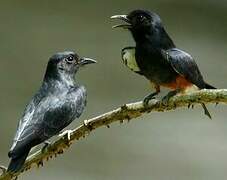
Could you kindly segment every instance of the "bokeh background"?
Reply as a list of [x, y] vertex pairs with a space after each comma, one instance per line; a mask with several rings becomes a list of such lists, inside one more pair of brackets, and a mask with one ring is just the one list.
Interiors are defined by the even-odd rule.
[[[127, 69], [121, 62], [120, 51], [124, 46], [135, 45], [128, 31], [118, 30], [112, 30], [111, 26], [118, 22], [109, 20], [110, 15], [125, 14], [136, 8], [144, 8], [157, 12], [162, 18], [167, 30], [177, 45], [194, 56], [206, 80], [217, 87], [222, 88], [227, 88], [227, 0], [208, 0], [204, 1], [192, 0], [188, 1], [176, 0], [117, 0], [113, 1], [97, 0], [92, 1], [54, 0], [42, 0], [38, 1], [30, 0], [9, 0], [0, 2], [0, 82], [1, 86], [0, 99], [0, 164], [7, 166], [9, 161], [7, 156], [17, 124], [26, 104], [34, 93], [40, 86], [48, 59], [55, 52], [66, 50], [74, 50], [83, 56], [93, 57], [98, 60], [98, 64], [86, 68], [78, 72], [77, 81], [86, 86], [88, 91], [88, 105], [85, 112], [80, 119], [72, 124], [70, 128], [77, 126], [83, 120], [100, 114], [110, 110], [124, 103], [138, 101], [151, 91], [148, 81]], [[226, 106], [221, 105], [208, 107], [214, 119], [210, 121], [204, 114], [200, 105], [193, 109], [178, 109], [172, 112], [148, 114], [137, 120], [121, 125], [117, 123], [112, 125], [110, 129], [102, 128], [90, 134], [87, 138], [76, 143], [63, 155], [49, 162], [42, 168], [38, 170], [34, 169], [23, 174], [20, 178], [26, 180], [50, 179], [113, 180], [135, 180], [139, 179], [148, 180], [152, 179], [159, 180], [224, 180], [227, 176], [227, 113]], [[166, 93], [166, 89], [162, 94]]]

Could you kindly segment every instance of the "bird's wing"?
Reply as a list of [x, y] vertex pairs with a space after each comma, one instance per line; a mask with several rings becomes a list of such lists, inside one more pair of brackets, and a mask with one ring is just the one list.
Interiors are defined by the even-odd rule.
[[69, 93], [64, 93], [58, 96], [58, 97], [53, 95], [43, 98], [33, 111], [32, 117], [23, 124], [23, 128], [20, 132], [16, 134], [15, 140], [11, 149], [12, 154], [18, 151], [27, 146], [33, 146], [38, 144], [55, 135], [64, 128], [68, 125], [77, 117], [81, 115], [86, 104], [86, 92], [85, 88], [81, 86], [80, 88], [72, 88]]
[[123, 62], [128, 68], [136, 73], [140, 74], [141, 76], [142, 74], [142, 73], [137, 63], [135, 55], [135, 47], [133, 47], [129, 46], [131, 47], [126, 47], [122, 49], [121, 54], [122, 60]]
[[176, 48], [171, 48], [173, 49], [163, 50], [162, 53], [163, 57], [169, 62], [175, 71], [179, 74], [183, 76], [192, 83], [196, 85], [198, 87], [202, 89], [205, 85], [203, 78], [196, 63], [190, 54], [187, 53], [181, 50]]
[[21, 118], [17, 126], [17, 128], [13, 141], [10, 151], [10, 152], [14, 149], [16, 145], [18, 140], [19, 140], [21, 135], [24, 130], [28, 125], [32, 119], [37, 105], [39, 104], [42, 98], [39, 94], [36, 94], [32, 99], [28, 105], [27, 105]]

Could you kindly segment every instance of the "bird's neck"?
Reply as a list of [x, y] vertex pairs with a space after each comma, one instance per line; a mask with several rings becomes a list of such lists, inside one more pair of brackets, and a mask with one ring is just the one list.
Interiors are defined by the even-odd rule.
[[75, 82], [74, 75], [72, 74], [67, 73], [63, 72], [58, 72], [58, 73], [53, 76], [54, 75], [50, 76], [46, 77], [46, 76], [44, 77], [43, 86], [46, 90], [47, 87], [47, 89], [51, 89], [55, 91], [56, 90], [67, 89], [75, 86]]
[[165, 30], [164, 27], [160, 26], [159, 27], [150, 29], [144, 29], [136, 32], [132, 32], [134, 38], [137, 46], [143, 47], [143, 46], [155, 49], [168, 49], [173, 48], [175, 47], [174, 43]]

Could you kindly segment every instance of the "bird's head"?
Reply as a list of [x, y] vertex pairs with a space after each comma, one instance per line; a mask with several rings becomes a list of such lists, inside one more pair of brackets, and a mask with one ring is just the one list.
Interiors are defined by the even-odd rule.
[[127, 15], [117, 15], [111, 16], [111, 19], [119, 19], [125, 22], [124, 24], [119, 24], [112, 27], [115, 28], [121, 28], [130, 30], [135, 38], [138, 36], [140, 36], [143, 34], [152, 33], [155, 29], [161, 25], [161, 20], [159, 16], [155, 13], [150, 11], [144, 10], [133, 10]]
[[90, 58], [80, 57], [79, 56], [79, 55], [73, 52], [69, 51], [64, 51], [66, 52], [60, 52], [55, 54], [51, 57], [50, 58], [47, 67], [45, 78], [56, 77], [60, 76], [58, 75], [69, 76], [74, 77], [75, 73], [77, 72], [79, 68], [89, 64], [96, 63], [96, 61]]

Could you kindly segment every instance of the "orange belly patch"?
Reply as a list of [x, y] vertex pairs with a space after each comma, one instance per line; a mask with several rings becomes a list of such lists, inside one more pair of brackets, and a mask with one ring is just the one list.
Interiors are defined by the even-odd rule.
[[178, 75], [180, 76], [177, 76], [176, 80], [170, 83], [159, 84], [161, 85], [161, 86], [175, 90], [176, 89], [186, 90], [188, 88], [192, 86], [193, 86], [193, 84], [187, 80], [182, 76]]

